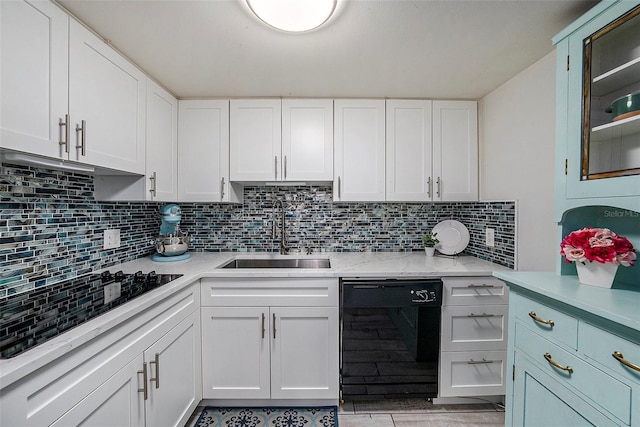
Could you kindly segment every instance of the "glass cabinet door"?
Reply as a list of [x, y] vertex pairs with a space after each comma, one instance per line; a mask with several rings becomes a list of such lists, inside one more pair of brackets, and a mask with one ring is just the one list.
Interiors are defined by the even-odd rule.
[[583, 50], [582, 79], [583, 83], [581, 153], [580, 177], [581, 181], [636, 175], [640, 174], [640, 6], [638, 6], [583, 39]]

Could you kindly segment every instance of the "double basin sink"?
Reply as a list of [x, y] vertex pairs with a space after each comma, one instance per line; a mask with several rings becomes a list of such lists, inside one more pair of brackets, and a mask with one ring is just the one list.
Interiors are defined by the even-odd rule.
[[236, 258], [221, 266], [222, 269], [266, 269], [270, 268], [285, 269], [322, 269], [331, 268], [330, 261], [328, 258], [320, 258], [316, 259], [312, 258], [266, 258], [261, 259], [241, 258]]

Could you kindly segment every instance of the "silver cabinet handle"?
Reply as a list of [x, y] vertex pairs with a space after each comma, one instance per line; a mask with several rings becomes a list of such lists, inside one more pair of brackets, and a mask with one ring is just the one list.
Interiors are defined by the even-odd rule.
[[466, 317], [473, 318], [489, 318], [497, 316], [493, 314], [481, 313], [483, 314], [477, 314], [471, 313]]
[[482, 284], [478, 285], [474, 284], [470, 284], [469, 283], [468, 288], [491, 288], [495, 287], [494, 285], [486, 284]]
[[277, 314], [273, 313], [273, 339], [276, 339], [276, 315]]
[[266, 338], [265, 337], [265, 317], [266, 317], [264, 313], [262, 313], [262, 339]]
[[475, 361], [472, 359], [471, 359], [466, 363], [471, 365], [482, 364], [490, 364], [494, 363], [493, 361], [489, 361], [484, 358], [483, 357], [481, 361]]
[[154, 365], [155, 367], [155, 378], [150, 378], [149, 381], [150, 383], [155, 382], [155, 388], [158, 389], [160, 385], [159, 384], [159, 354], [157, 353], [155, 354], [155, 358], [154, 360], [149, 362], [150, 365]]
[[431, 196], [432, 188], [432, 182], [431, 177], [428, 177], [427, 184], [427, 195], [429, 199], [433, 196]]
[[625, 359], [624, 360], [624, 355], [620, 352], [619, 351], [615, 351], [612, 355], [613, 357], [621, 363], [630, 368], [637, 371], [640, 371], [640, 365], [637, 365]]
[[437, 197], [440, 198], [441, 196], [441, 181], [439, 176], [436, 181], [437, 188], [436, 193]]
[[80, 148], [81, 150], [81, 154], [82, 156], [86, 156], [86, 146], [85, 142], [86, 132], [86, 122], [87, 121], [83, 120], [81, 122], [81, 126], [77, 124], [76, 125], [76, 135], [79, 131], [81, 133], [80, 140], [80, 144], [76, 145], [76, 149]]
[[143, 376], [143, 387], [138, 389], [137, 391], [143, 393], [143, 397], [145, 401], [148, 400], [147, 378], [147, 364], [145, 361], [143, 364], [143, 368], [141, 371], [137, 371], [138, 374], [142, 374]]
[[287, 178], [287, 157], [285, 154], [284, 159], [284, 163], [283, 167], [284, 171], [283, 176], [284, 174], [283, 179], [286, 180]]
[[341, 200], [341, 178], [342, 177], [338, 176], [338, 199]]
[[275, 180], [279, 179], [278, 178], [278, 159], [276, 154], [275, 159], [275, 164], [274, 168], [275, 174]]
[[64, 141], [62, 138], [62, 132], [61, 130], [59, 145], [64, 145], [65, 147], [65, 153], [69, 153], [70, 128], [69, 118], [69, 114], [65, 114], [64, 122], [62, 118], [59, 119], [59, 126], [60, 128], [64, 127], [65, 128], [64, 133]]
[[224, 200], [225, 179], [223, 176], [221, 179], [221, 198], [220, 196], [221, 201]]
[[157, 176], [155, 170], [149, 178], [151, 185], [151, 187], [149, 191], [152, 198], [156, 196]]

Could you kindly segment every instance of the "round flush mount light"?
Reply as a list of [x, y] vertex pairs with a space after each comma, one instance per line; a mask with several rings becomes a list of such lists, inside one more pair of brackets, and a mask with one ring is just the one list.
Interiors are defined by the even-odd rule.
[[324, 24], [332, 15], [336, 8], [337, 0], [246, 0], [248, 5], [252, 11], [257, 17], [268, 25], [277, 29], [289, 32], [303, 32], [312, 30]]

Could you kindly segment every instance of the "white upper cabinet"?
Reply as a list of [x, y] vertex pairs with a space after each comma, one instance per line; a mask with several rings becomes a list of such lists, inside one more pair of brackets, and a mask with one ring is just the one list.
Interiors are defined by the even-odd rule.
[[146, 189], [147, 199], [157, 201], [176, 201], [178, 196], [177, 183], [177, 167], [178, 159], [177, 152], [178, 100], [150, 79], [147, 83], [146, 149]]
[[433, 192], [433, 201], [473, 201], [478, 200], [478, 146], [477, 101], [433, 101], [433, 177], [435, 177]]
[[282, 103], [282, 170], [280, 176], [287, 181], [300, 181], [304, 180], [323, 181], [331, 181], [333, 177], [333, 99], [284, 99]]
[[0, 1], [1, 27], [1, 45], [2, 135], [0, 147], [65, 160], [69, 160], [112, 170], [143, 175], [145, 171], [145, 136], [146, 76], [138, 69], [52, 2]]
[[70, 137], [65, 126], [59, 126], [60, 121], [65, 122], [68, 111], [68, 32], [69, 16], [54, 4], [49, 2], [0, 1], [0, 94], [0, 106], [2, 113], [0, 117], [0, 147], [25, 152], [63, 159], [68, 159], [68, 153], [60, 143]]
[[69, 32], [69, 110], [72, 126], [73, 140], [70, 159], [97, 166], [140, 174], [145, 174], [145, 131], [146, 77], [142, 72], [75, 20], [70, 20]]
[[385, 100], [350, 99], [350, 100], [334, 100], [334, 139], [335, 143], [334, 170], [334, 201], [385, 201]]
[[229, 167], [229, 100], [186, 100], [179, 101], [178, 174], [179, 201], [206, 202], [237, 202], [241, 196], [241, 190], [230, 184]]
[[249, 100], [231, 100], [230, 107], [230, 137], [231, 141], [230, 158], [230, 177], [232, 181], [272, 181], [281, 179], [281, 103], [281, 99], [253, 99]]
[[243, 182], [286, 181], [331, 181], [333, 174], [333, 101], [329, 99], [251, 99], [249, 100], [231, 100], [230, 113], [230, 129], [231, 149], [230, 158], [231, 180]]
[[432, 200], [433, 190], [432, 163], [432, 101], [426, 100], [387, 100], [386, 105], [386, 201], [411, 201], [420, 202]]

